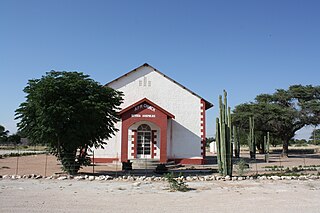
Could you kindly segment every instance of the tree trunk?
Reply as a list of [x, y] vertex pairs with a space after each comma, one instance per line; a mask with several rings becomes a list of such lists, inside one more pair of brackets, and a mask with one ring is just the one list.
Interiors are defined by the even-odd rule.
[[284, 140], [283, 143], [283, 148], [281, 156], [284, 157], [288, 157], [288, 152], [289, 140]]

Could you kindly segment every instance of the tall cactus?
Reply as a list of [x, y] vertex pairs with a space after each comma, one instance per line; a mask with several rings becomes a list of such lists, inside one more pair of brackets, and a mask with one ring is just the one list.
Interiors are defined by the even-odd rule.
[[234, 125], [233, 128], [233, 133], [234, 149], [234, 154], [235, 158], [239, 158], [240, 156], [240, 145], [239, 134], [237, 129]]
[[265, 153], [265, 159], [268, 164], [269, 162], [269, 153], [270, 139], [270, 135], [268, 131], [267, 133], [266, 142], [265, 151], [266, 155]]
[[224, 102], [222, 102], [222, 97], [220, 94], [219, 98], [220, 116], [220, 120], [218, 117], [216, 120], [216, 136], [217, 150], [217, 155], [219, 170], [220, 173], [225, 176], [227, 175], [232, 176], [232, 150], [231, 139], [232, 135], [231, 128], [231, 119], [230, 106], [228, 109], [227, 104], [227, 93], [224, 89]]
[[220, 144], [220, 131], [219, 118], [216, 118], [216, 142], [217, 158], [218, 167], [220, 174], [222, 170], [221, 152]]
[[250, 151], [250, 158], [252, 159], [256, 159], [256, 146], [255, 142], [254, 125], [254, 117], [249, 117], [249, 130], [248, 143]]

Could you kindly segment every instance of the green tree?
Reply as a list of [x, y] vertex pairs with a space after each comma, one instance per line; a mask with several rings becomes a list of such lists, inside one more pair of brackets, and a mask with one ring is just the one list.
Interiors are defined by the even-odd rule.
[[16, 134], [20, 136], [22, 138], [27, 138], [27, 136], [25, 132], [21, 131], [17, 131], [17, 133]]
[[311, 134], [310, 138], [309, 138], [311, 143], [315, 144], [316, 145], [320, 144], [320, 129], [314, 129]]
[[14, 143], [16, 145], [21, 143], [21, 139], [20, 135], [16, 134], [11, 134], [13, 135], [9, 135], [7, 141], [11, 143]]
[[310, 85], [305, 86], [299, 85], [292, 85], [288, 90], [278, 89], [274, 94], [262, 94], [257, 96], [254, 102], [239, 105], [235, 107], [233, 118], [234, 125], [239, 126], [244, 129], [248, 129], [247, 121], [249, 116], [254, 116], [255, 120], [255, 127], [257, 131], [267, 132], [268, 130], [275, 137], [281, 139], [283, 146], [282, 156], [288, 156], [288, 149], [289, 141], [294, 137], [295, 132], [307, 125], [316, 125], [320, 123], [320, 87], [318, 86], [314, 87]]
[[254, 117], [255, 123], [255, 131], [256, 147], [262, 154], [264, 149], [263, 144], [264, 136], [266, 136], [267, 132], [271, 132], [271, 139], [270, 143], [274, 146], [279, 145], [279, 138], [277, 138], [277, 135], [273, 134], [272, 129], [268, 122], [273, 119], [277, 119], [276, 116], [278, 116], [278, 111], [272, 106], [268, 104], [251, 102], [252, 103], [247, 103], [236, 106], [233, 112], [232, 119], [233, 125], [240, 127], [240, 141], [242, 145], [248, 145], [249, 123], [248, 121], [249, 117]]
[[10, 131], [6, 130], [4, 126], [0, 125], [0, 142], [4, 142], [8, 140], [7, 139], [9, 132]]
[[104, 139], [110, 138], [117, 130], [114, 124], [119, 120], [118, 113], [119, 107], [122, 102], [122, 93], [107, 87], [103, 86], [91, 79], [86, 74], [75, 72], [64, 72], [50, 71], [40, 79], [29, 80], [27, 86], [23, 89], [26, 94], [26, 101], [22, 103], [16, 111], [16, 119], [20, 119], [18, 126], [19, 130], [26, 134], [29, 139], [37, 144], [46, 144], [51, 148], [51, 152], [61, 161], [64, 170], [70, 174], [76, 174], [82, 165], [86, 165], [89, 159], [87, 152], [91, 147], [101, 147], [105, 144]]

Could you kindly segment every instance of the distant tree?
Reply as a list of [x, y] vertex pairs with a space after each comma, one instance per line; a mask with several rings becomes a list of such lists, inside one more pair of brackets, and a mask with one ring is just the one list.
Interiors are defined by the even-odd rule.
[[37, 144], [46, 144], [51, 148], [51, 152], [61, 161], [64, 170], [70, 174], [76, 174], [82, 165], [87, 165], [89, 159], [87, 152], [91, 147], [101, 147], [105, 144], [104, 139], [110, 138], [117, 130], [115, 126], [115, 122], [119, 121], [118, 113], [119, 107], [122, 102], [122, 93], [107, 87], [101, 85], [84, 74], [76, 72], [61, 72], [51, 71], [40, 79], [29, 80], [27, 85], [23, 91], [27, 94], [26, 99], [16, 111], [16, 119], [20, 119], [18, 126], [19, 130], [26, 134], [29, 139]]
[[311, 143], [315, 144], [316, 145], [320, 144], [320, 129], [314, 129], [311, 134], [310, 138], [309, 138]]
[[292, 139], [289, 141], [290, 145], [301, 146], [307, 146], [308, 142], [307, 140], [303, 139]]
[[274, 147], [279, 146], [277, 145], [282, 145], [282, 143], [281, 139], [276, 137], [277, 136], [271, 133], [270, 136], [270, 144]]
[[20, 136], [22, 138], [27, 138], [27, 134], [23, 131], [18, 130], [16, 134]]
[[215, 138], [213, 137], [208, 137], [210, 138], [206, 138], [206, 147], [209, 147], [211, 142], [215, 141]]
[[268, 131], [270, 134], [270, 144], [275, 147], [277, 145], [281, 144], [281, 140], [271, 127], [268, 122], [272, 121], [274, 119], [279, 119], [276, 117], [280, 114], [278, 111], [280, 107], [278, 107], [263, 103], [257, 103], [253, 102], [251, 103], [241, 104], [235, 107], [233, 112], [232, 119], [233, 125], [240, 127], [241, 140], [240, 140], [242, 145], [248, 145], [249, 123], [249, 117], [253, 117], [255, 122], [255, 133], [256, 147], [262, 154], [264, 150], [263, 143], [264, 145], [264, 136], [266, 136]]
[[14, 143], [16, 145], [21, 143], [21, 139], [20, 135], [16, 134], [13, 134], [9, 136], [8, 137], [7, 141], [11, 143]]
[[36, 143], [31, 140], [30, 139], [25, 132], [25, 131], [18, 130], [16, 134], [19, 136], [20, 136], [21, 140], [21, 143], [23, 143], [27, 145], [34, 145], [34, 146], [38, 145], [42, 145], [46, 146], [47, 145], [43, 143], [39, 144]]
[[243, 104], [236, 106], [233, 115], [233, 121], [234, 125], [239, 126], [244, 129], [248, 129], [248, 120], [249, 116], [253, 116], [255, 119], [255, 127], [257, 131], [267, 132], [268, 131], [272, 133], [277, 138], [282, 140], [283, 147], [282, 156], [288, 156], [288, 147], [290, 139], [292, 139], [297, 131], [307, 125], [316, 125], [320, 123], [320, 87], [318, 86], [314, 87], [310, 85], [305, 86], [299, 85], [293, 85], [287, 90], [279, 89], [273, 94], [262, 94], [257, 96], [254, 102]]
[[8, 140], [7, 139], [9, 132], [10, 131], [6, 130], [4, 126], [0, 125], [0, 142], [4, 142]]
[[238, 139], [240, 143], [240, 145], [248, 145], [248, 131], [245, 129], [239, 128], [237, 133], [238, 135]]

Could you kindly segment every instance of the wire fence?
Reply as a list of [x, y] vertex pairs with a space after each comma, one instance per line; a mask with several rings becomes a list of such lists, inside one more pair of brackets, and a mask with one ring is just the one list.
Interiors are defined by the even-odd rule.
[[[240, 154], [240, 158], [233, 158], [233, 175], [237, 176], [275, 174], [295, 173], [298, 174], [305, 173], [320, 174], [320, 154], [316, 149], [312, 151], [308, 150], [303, 151], [291, 152], [288, 158], [281, 157], [281, 153], [273, 152], [269, 155], [269, 159], [267, 163], [265, 154], [256, 154], [256, 159], [250, 159], [249, 153], [245, 151]], [[17, 149], [15, 150], [0, 150], [0, 175], [28, 175], [33, 174], [45, 176], [50, 176], [56, 174], [64, 174], [61, 162], [54, 156], [45, 151], [30, 151]], [[149, 164], [145, 160], [145, 167], [141, 166], [141, 169], [137, 169], [131, 170], [124, 168], [121, 162], [115, 161], [112, 163], [96, 163], [94, 152], [91, 158], [91, 163], [87, 166], [81, 168], [79, 172], [83, 174], [88, 174], [95, 175], [106, 174], [115, 176], [129, 174], [151, 175], [155, 175], [154, 170], [150, 168]], [[218, 170], [217, 159], [215, 154], [208, 152], [205, 165], [168, 165], [169, 171], [180, 173], [186, 173], [190, 175], [197, 175], [214, 174], [218, 175], [219, 171]], [[74, 153], [69, 153], [70, 157], [65, 157], [68, 161], [73, 163], [75, 168], [77, 163], [74, 159]]]

